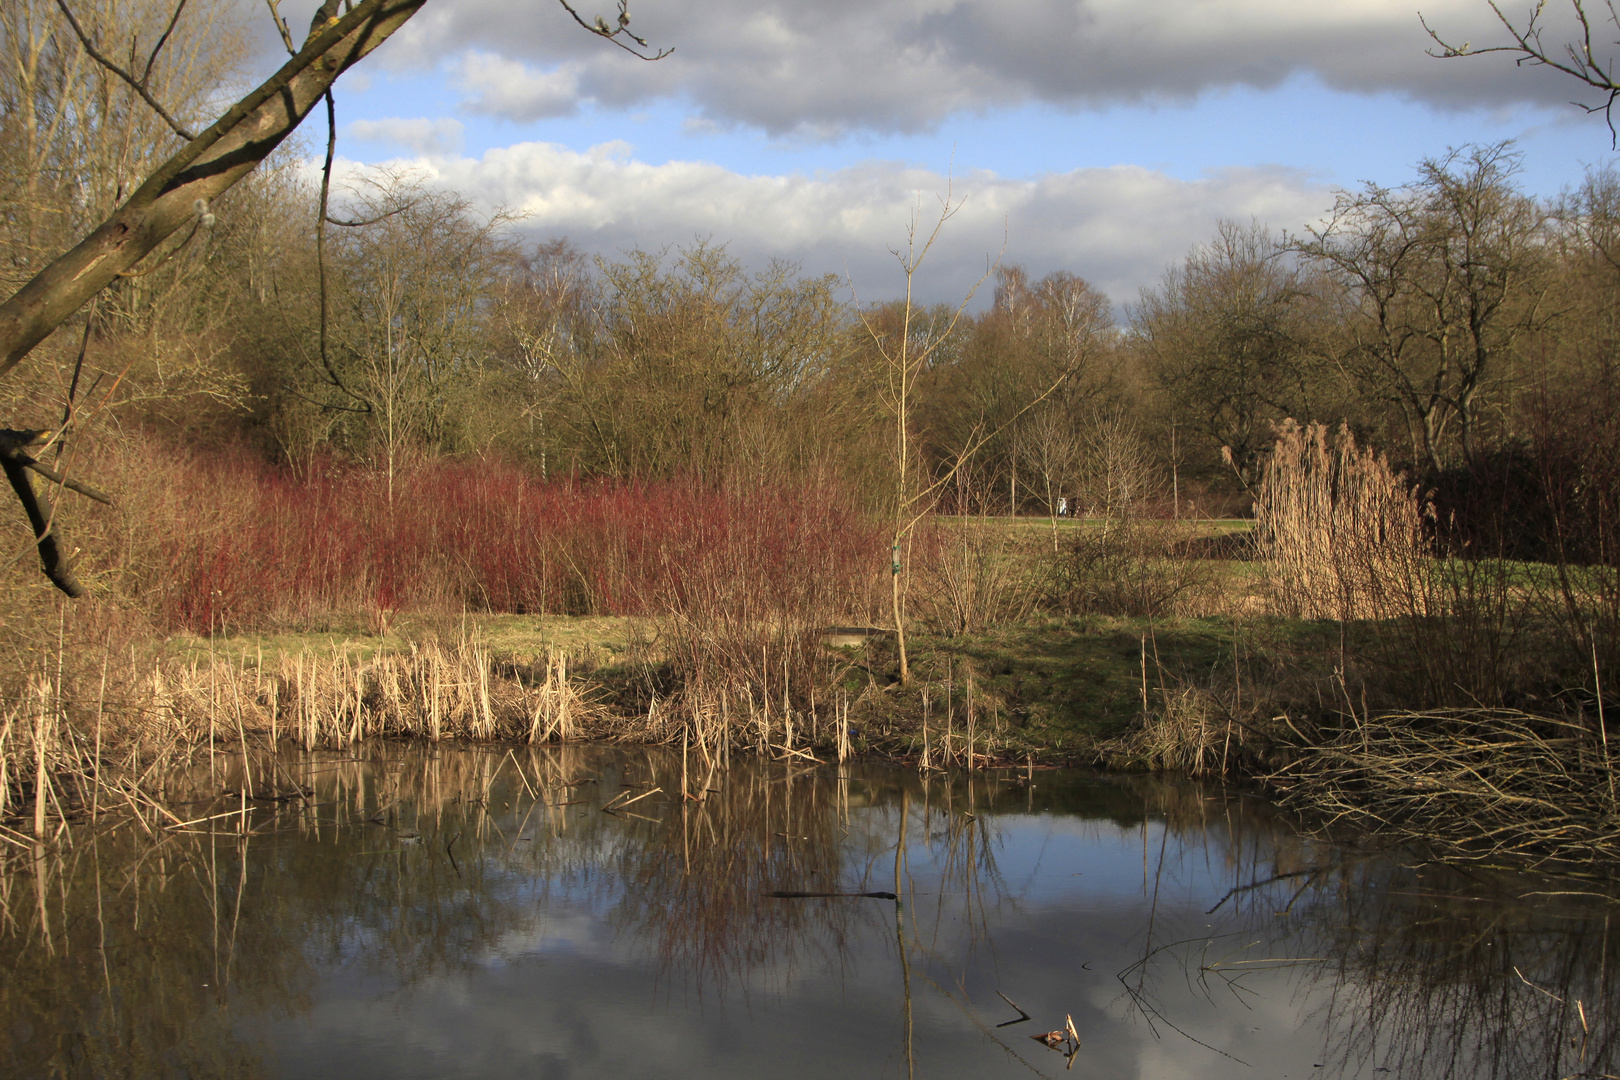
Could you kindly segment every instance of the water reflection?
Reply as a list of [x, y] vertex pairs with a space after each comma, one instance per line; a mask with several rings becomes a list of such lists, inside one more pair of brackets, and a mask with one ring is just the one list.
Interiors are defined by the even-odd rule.
[[[434, 750], [379, 743], [356, 754], [296, 756], [254, 765], [258, 799], [204, 797], [176, 811], [193, 824], [86, 831], [49, 853], [8, 844], [0, 877], [0, 1072], [8, 1076], [827, 1076], [1106, 1076], [1557, 1077], [1617, 1073], [1615, 942], [1607, 903], [1587, 885], [1436, 867], [1303, 840], [1259, 799], [1179, 782], [1060, 772], [939, 777], [862, 764], [744, 763], [689, 772], [680, 755], [600, 747]], [[202, 770], [198, 791], [239, 790], [248, 777]], [[899, 902], [855, 895], [775, 897], [772, 893], [897, 893]]]

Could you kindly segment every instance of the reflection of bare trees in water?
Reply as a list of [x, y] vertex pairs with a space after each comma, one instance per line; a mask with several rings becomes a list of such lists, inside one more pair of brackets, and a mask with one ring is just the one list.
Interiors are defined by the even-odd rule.
[[[1019, 1057], [1023, 1039], [983, 1022], [994, 992], [971, 974], [1000, 969], [993, 932], [1022, 904], [1022, 882], [1004, 880], [998, 860], [1008, 814], [1080, 814], [1102, 835], [1142, 829], [1144, 894], [1189, 871], [1230, 885], [1211, 915], [1194, 920], [1262, 944], [1246, 952], [1225, 939], [1178, 942], [1186, 924], [1144, 909], [1142, 965], [1132, 984], [1157, 1025], [1156, 989], [1190, 978], [1235, 1011], [1259, 959], [1323, 957], [1279, 976], [1321, 1005], [1331, 1076], [1384, 1067], [1409, 1077], [1509, 1077], [1615, 1074], [1620, 935], [1574, 906], [1578, 898], [1523, 894], [1561, 888], [1397, 864], [1303, 839], [1260, 800], [1159, 778], [982, 772], [950, 778], [854, 762], [838, 769], [738, 761], [715, 773], [701, 792], [676, 753], [573, 745], [460, 750], [394, 744], [252, 762], [254, 800], [242, 800], [243, 764], [237, 756], [168, 782], [170, 804], [190, 825], [151, 816], [140, 829], [79, 830], [50, 850], [8, 845], [0, 858], [0, 1075], [257, 1075], [259, 1055], [240, 1017], [299, 1015], [327, 970], [359, 963], [384, 985], [405, 989], [545, 933], [548, 911], [585, 908], [643, 957], [667, 990], [785, 989], [803, 973], [842, 972], [883, 958], [853, 955], [854, 942], [889, 942], [894, 993], [903, 997], [902, 1031], [910, 1033], [912, 998], [937, 994], [954, 1002], [982, 1033]], [[865, 892], [891, 889], [901, 903], [857, 897], [773, 898], [769, 892]]]
[[625, 894], [614, 913], [614, 922], [648, 943], [664, 972], [681, 973], [697, 983], [720, 983], [766, 971], [782, 984], [790, 981], [805, 949], [816, 949], [825, 961], [837, 960], [845, 947], [850, 916], [864, 914], [860, 897], [777, 899], [767, 894], [777, 891], [836, 892], [851, 889], [837, 789], [822, 772], [785, 765], [762, 764], [731, 769], [718, 789], [700, 801], [665, 806], [661, 820], [645, 828], [640, 844], [624, 847], [617, 860]]
[[[1299, 1002], [1322, 994], [1323, 1075], [1364, 1075], [1382, 1069], [1395, 1076], [1434, 1078], [1602, 1077], [1620, 1074], [1620, 931], [1614, 907], [1580, 881], [1410, 863], [1410, 853], [1357, 853], [1299, 837], [1287, 819], [1256, 798], [1214, 797], [1212, 789], [1146, 778], [1116, 782], [1132, 789], [1142, 812], [1145, 896], [1152, 897], [1169, 870], [1163, 861], [1205, 860], [1231, 887], [1192, 928], [1154, 921], [1162, 915], [1151, 899], [1139, 962], [1120, 973], [1122, 1001], [1165, 1035], [1179, 1038], [1178, 1017], [1158, 992], [1193, 987], [1219, 1009], [1243, 1010], [1252, 985], [1269, 975], [1291, 985]], [[1149, 821], [1162, 823], [1163, 831], [1149, 841]]]
[[[501, 894], [500, 860], [474, 854], [501, 851], [502, 824], [488, 809], [518, 783], [515, 758], [489, 753], [412, 753], [397, 747], [365, 747], [365, 757], [325, 755], [254, 762], [261, 799], [218, 798], [222, 783], [239, 792], [244, 778], [239, 759], [211, 779], [209, 766], [169, 779], [170, 806], [196, 820], [188, 829], [158, 818], [141, 828], [80, 829], [52, 848], [0, 851], [0, 1076], [258, 1076], [263, 1055], [238, 1026], [242, 1016], [280, 1017], [305, 1012], [322, 964], [364, 962], [415, 978], [459, 966], [513, 921], [515, 905]], [[558, 844], [545, 858], [559, 875], [590, 865], [590, 852]], [[556, 772], [566, 755], [550, 755]]]
[[1125, 995], [1149, 1020], [1180, 1032], [1173, 1017], [1160, 1013], [1154, 991], [1157, 979], [1198, 986], [1215, 1001], [1236, 1003], [1251, 991], [1244, 981], [1269, 970], [1290, 972], [1297, 995], [1323, 991], [1324, 1075], [1361, 1075], [1374, 1070], [1404, 1077], [1463, 1078], [1604, 1077], [1620, 1072], [1620, 985], [1620, 933], [1612, 914], [1570, 902], [1597, 898], [1583, 887], [1515, 874], [1472, 872], [1319, 848], [1285, 852], [1247, 844], [1232, 865], [1234, 886], [1213, 910], [1237, 910], [1237, 928], [1161, 943], [1148, 936], [1140, 962], [1120, 973]]
[[1331, 1058], [1347, 1071], [1367, 1060], [1403, 1076], [1483, 1078], [1602, 1076], [1620, 1073], [1620, 983], [1620, 935], [1611, 914], [1598, 918], [1545, 893], [1560, 888], [1515, 877], [1468, 874], [1436, 868], [1411, 869], [1368, 866], [1310, 912], [1309, 924], [1328, 944], [1339, 976], [1331, 1008], [1338, 1014]]
[[253, 1010], [282, 1011], [302, 1006], [310, 979], [298, 955], [286, 955], [285, 942], [250, 918], [241, 919], [242, 867], [235, 838], [210, 836], [139, 838], [130, 830], [118, 830], [8, 860], [0, 876], [0, 1070], [2, 1076], [183, 1076], [254, 1077], [260, 1075], [259, 1054], [234, 1036], [227, 999]]

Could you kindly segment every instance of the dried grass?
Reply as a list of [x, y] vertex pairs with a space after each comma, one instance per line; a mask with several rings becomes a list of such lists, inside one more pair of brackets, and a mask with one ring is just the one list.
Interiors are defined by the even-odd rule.
[[1196, 777], [1248, 774], [1273, 742], [1266, 714], [1259, 709], [1253, 693], [1235, 685], [1223, 688], [1200, 685], [1185, 679], [1165, 679], [1163, 671], [1151, 685], [1144, 641], [1143, 686], [1143, 711], [1138, 724], [1123, 736], [1100, 743], [1097, 749], [1099, 760], [1121, 768], [1176, 772]]
[[212, 652], [186, 660], [163, 657], [109, 666], [96, 709], [88, 710], [52, 675], [36, 674], [22, 698], [0, 702], [0, 820], [23, 826], [36, 838], [50, 838], [63, 822], [136, 803], [156, 804], [164, 775], [197, 758], [247, 753], [251, 748], [290, 741], [305, 749], [348, 748], [373, 738], [533, 742], [619, 736], [626, 723], [599, 703], [581, 680], [569, 676], [566, 657], [554, 652], [532, 669], [500, 660], [473, 634], [448, 644], [432, 642], [413, 646], [410, 652], [366, 658], [345, 651], [281, 653], [270, 657]]
[[1295, 760], [1259, 779], [1283, 794], [1285, 804], [1312, 810], [1329, 823], [1350, 824], [1383, 836], [1422, 842], [1477, 859], [1506, 858], [1611, 864], [1620, 859], [1620, 805], [1616, 798], [1617, 774], [1608, 747], [1589, 724], [1508, 709], [1452, 708], [1395, 712], [1355, 719], [1335, 733], [1300, 735]]
[[1289, 419], [1279, 426], [1277, 440], [1265, 469], [1256, 506], [1258, 552], [1265, 561], [1280, 613], [1306, 618], [1371, 619], [1430, 612], [1429, 549], [1424, 527], [1426, 508], [1415, 489], [1371, 448], [1359, 447], [1350, 431], [1343, 427], [1331, 435], [1324, 424], [1300, 425]]

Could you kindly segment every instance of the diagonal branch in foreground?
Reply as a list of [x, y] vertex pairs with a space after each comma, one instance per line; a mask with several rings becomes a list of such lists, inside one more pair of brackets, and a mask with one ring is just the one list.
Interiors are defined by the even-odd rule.
[[154, 172], [111, 217], [70, 251], [59, 257], [0, 306], [0, 376], [10, 371], [38, 344], [102, 288], [134, 266], [166, 238], [195, 217], [197, 201], [207, 204], [250, 172], [293, 131], [342, 72], [366, 56], [415, 14], [426, 0], [362, 0], [349, 13], [316, 34], [273, 76], [237, 103]]

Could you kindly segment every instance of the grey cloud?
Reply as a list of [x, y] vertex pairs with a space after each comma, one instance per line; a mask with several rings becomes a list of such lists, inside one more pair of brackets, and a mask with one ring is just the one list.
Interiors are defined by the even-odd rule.
[[462, 107], [468, 112], [493, 115], [521, 122], [571, 114], [577, 109], [580, 97], [579, 66], [571, 63], [552, 70], [538, 70], [526, 64], [486, 52], [470, 51], [459, 59], [456, 71], [457, 84], [469, 96]]
[[[828, 138], [853, 130], [908, 132], [927, 130], [951, 114], [1036, 100], [1074, 108], [1189, 98], [1207, 89], [1234, 86], [1271, 87], [1297, 73], [1313, 73], [1331, 87], [1358, 92], [1391, 91], [1445, 106], [1486, 106], [1526, 100], [1561, 105], [1575, 90], [1558, 76], [1517, 68], [1504, 56], [1442, 62], [1425, 54], [1430, 43], [1409, 0], [1337, 0], [1307, 4], [1252, 0], [1191, 4], [1169, 0], [703, 0], [646, 0], [632, 5], [635, 30], [676, 53], [656, 64], [638, 62], [569, 24], [566, 17], [493, 0], [435, 0], [383, 48], [381, 62], [396, 66], [430, 65], [475, 49], [527, 64], [527, 81], [557, 85], [535, 97], [476, 85], [473, 108], [524, 120], [584, 97], [624, 108], [661, 96], [680, 96], [711, 123], [747, 125], [781, 136]], [[1424, 8], [1432, 24], [1453, 40], [1482, 46], [1505, 40], [1486, 4], [1473, 0], [1441, 0]], [[1561, 41], [1567, 28], [1555, 10], [1547, 40]]]

